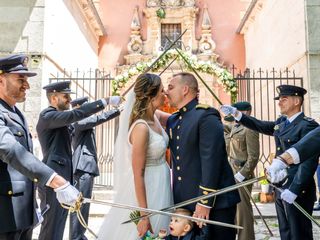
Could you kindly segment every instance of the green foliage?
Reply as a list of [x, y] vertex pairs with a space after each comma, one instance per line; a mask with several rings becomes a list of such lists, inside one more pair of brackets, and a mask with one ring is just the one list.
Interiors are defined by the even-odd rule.
[[157, 17], [161, 18], [159, 19], [164, 19], [166, 17], [166, 13], [164, 8], [159, 8], [156, 12]]

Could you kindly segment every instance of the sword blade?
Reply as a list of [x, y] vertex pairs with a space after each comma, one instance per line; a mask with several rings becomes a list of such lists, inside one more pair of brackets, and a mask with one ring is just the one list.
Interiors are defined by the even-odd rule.
[[[168, 211], [173, 210], [177, 208], [183, 207], [190, 204], [198, 202], [201, 200], [203, 200], [217, 196], [237, 189], [241, 187], [249, 185], [264, 179], [266, 179], [265, 175], [261, 177], [253, 178], [249, 180], [238, 183], [235, 184], [208, 194], [209, 195], [204, 195], [193, 198], [179, 203], [174, 205], [167, 208], [162, 209], [159, 211]], [[123, 224], [130, 223], [130, 222], [138, 220], [144, 217], [145, 217], [144, 215], [143, 217], [139, 217], [123, 222]], [[149, 216], [150, 216], [155, 214], [147, 214], [146, 216]]]
[[[222, 101], [220, 100], [207, 84], [198, 73], [193, 67], [190, 62], [186, 59], [177, 47], [175, 47], [175, 49], [177, 52], [187, 65], [195, 74], [201, 81], [205, 86], [207, 89], [211, 94], [218, 102], [221, 105], [223, 105]], [[166, 38], [171, 44], [172, 42], [167, 36]]]
[[271, 237], [273, 237], [273, 234], [271, 230], [267, 224], [267, 223], [264, 218], [260, 210], [256, 204], [254, 200], [246, 186], [243, 187], [246, 193], [249, 197], [256, 209], [260, 217], [267, 229]]
[[[125, 204], [115, 203], [104, 201], [96, 200], [85, 198], [81, 199], [82, 203], [90, 203], [104, 205], [110, 206], [118, 208], [131, 210], [140, 211], [168, 216], [173, 217], [177, 217], [187, 219], [196, 222], [201, 222], [209, 224], [221, 226], [238, 229], [243, 229], [243, 227], [231, 224], [215, 221], [198, 218], [193, 217], [174, 213], [166, 212], [160, 210], [156, 210], [152, 209], [139, 207]], [[142, 216], [145, 217], [147, 216]]]
[[[320, 223], [314, 218], [300, 205], [295, 201], [294, 200], [293, 204], [301, 213], [311, 221], [314, 223], [320, 228]], [[280, 188], [271, 183], [269, 184], [281, 193], [283, 192], [283, 189]]]
[[[187, 29], [177, 37], [178, 38], [173, 41], [174, 42], [170, 41], [171, 43], [167, 49], [165, 49], [161, 55], [155, 59], [155, 61], [142, 73], [146, 73], [151, 70], [156, 63], [173, 47], [181, 38], [185, 33], [186, 33]], [[136, 83], [133, 83], [133, 84], [129, 86], [127, 90], [121, 95], [124, 96], [130, 91], [130, 90], [134, 85]]]

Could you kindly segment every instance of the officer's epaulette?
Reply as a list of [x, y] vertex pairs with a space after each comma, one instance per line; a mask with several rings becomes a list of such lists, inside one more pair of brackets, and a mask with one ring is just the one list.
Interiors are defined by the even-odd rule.
[[171, 114], [173, 115], [180, 112], [179, 111], [179, 110], [176, 111]]
[[196, 104], [196, 109], [206, 109], [210, 108], [210, 105], [206, 104], [201, 104], [201, 103], [197, 105]]
[[304, 119], [311, 122], [312, 121], [314, 121], [314, 119], [310, 117], [304, 116]]

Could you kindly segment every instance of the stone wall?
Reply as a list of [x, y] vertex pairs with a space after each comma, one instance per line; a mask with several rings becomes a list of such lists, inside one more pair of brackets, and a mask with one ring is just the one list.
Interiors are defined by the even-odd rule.
[[305, 8], [306, 10], [306, 17], [307, 29], [308, 29], [306, 38], [308, 45], [307, 56], [308, 54], [308, 72], [310, 81], [309, 83], [310, 103], [310, 107], [313, 118], [314, 116], [318, 120], [320, 120], [320, 0], [307, 0]]
[[92, 27], [92, 19], [86, 15], [88, 10], [82, 8], [84, 7], [80, 0], [57, 0], [53, 1], [37, 0], [0, 0], [0, 30], [2, 34], [0, 36], [0, 55], [4, 56], [13, 53], [26, 53], [29, 57], [29, 68], [34, 71], [38, 72], [37, 76], [29, 79], [30, 89], [27, 93], [27, 102], [17, 105], [25, 114], [30, 127], [34, 133], [40, 111], [48, 105], [45, 93], [42, 89], [42, 86], [48, 83], [50, 78], [56, 77], [61, 74], [64, 69], [70, 77], [78, 69], [85, 72], [91, 68], [94, 69], [98, 67], [98, 49], [99, 35], [94, 27]]
[[297, 0], [293, 2], [289, 0], [284, 0], [280, 1], [274, 0], [258, 0], [256, 6], [248, 18], [245, 25], [241, 31], [244, 35], [246, 50], [246, 67], [253, 69], [263, 68], [271, 70], [272, 68], [285, 70], [287, 67], [291, 72], [295, 70], [296, 77], [303, 77], [303, 85], [308, 91], [305, 103], [305, 112], [318, 120], [320, 116], [319, 91], [320, 87], [319, 74], [320, 59], [319, 55], [320, 43], [320, 19], [319, 15], [320, 11], [320, 5], [319, 1], [311, 1]]

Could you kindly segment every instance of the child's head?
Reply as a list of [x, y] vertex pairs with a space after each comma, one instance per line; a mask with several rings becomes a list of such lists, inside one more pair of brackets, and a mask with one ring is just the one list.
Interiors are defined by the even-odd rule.
[[[184, 236], [193, 229], [193, 222], [187, 219], [173, 216], [172, 215], [169, 227], [170, 229], [170, 234], [173, 236], [178, 236], [176, 237]], [[177, 209], [176, 209], [175, 213], [178, 214], [189, 216], [192, 216], [192, 214], [189, 210], [180, 208], [179, 208]]]

